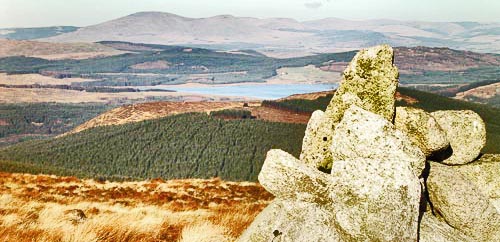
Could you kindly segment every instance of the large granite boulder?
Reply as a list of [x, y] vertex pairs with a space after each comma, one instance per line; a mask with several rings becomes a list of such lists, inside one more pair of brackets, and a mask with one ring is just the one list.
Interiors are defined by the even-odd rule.
[[413, 144], [420, 148], [426, 157], [430, 157], [435, 153], [446, 150], [449, 146], [449, 142], [446, 137], [446, 134], [434, 118], [428, 113], [421, 109], [409, 107], [397, 107], [394, 122], [395, 128], [407, 134]]
[[[324, 120], [319, 124], [317, 135], [310, 135], [310, 143], [313, 143], [316, 148], [310, 150], [306, 150], [301, 156], [302, 160], [309, 164], [315, 164], [323, 169], [328, 170], [331, 168], [333, 160], [329, 151], [332, 141], [333, 131], [344, 115], [344, 111], [354, 104], [376, 114], [380, 115], [390, 122], [393, 119], [395, 106], [395, 94], [398, 83], [398, 70], [393, 64], [394, 53], [392, 48], [386, 44], [360, 50], [347, 67], [343, 74], [343, 79], [339, 87], [336, 91], [324, 114]], [[320, 155], [315, 154], [319, 151]]]
[[253, 223], [245, 231], [238, 240], [241, 242], [286, 242], [307, 241], [330, 242], [338, 242], [340, 239], [333, 224], [334, 218], [330, 210], [326, 209], [320, 205], [312, 203], [297, 201], [285, 200], [277, 198], [257, 216]]
[[463, 176], [470, 182], [474, 184], [485, 196], [489, 197], [490, 200], [500, 213], [500, 154], [486, 154], [481, 156], [478, 160], [473, 162], [466, 165], [453, 166], [454, 171], [455, 170]]
[[419, 242], [473, 242], [474, 240], [466, 236], [461, 232], [449, 226], [446, 222], [442, 221], [429, 212], [423, 214], [420, 224], [419, 237]]
[[421, 188], [418, 177], [414, 173], [408, 162], [404, 160], [394, 159], [379, 159], [356, 158], [334, 162], [332, 169], [332, 176], [336, 178], [336, 185], [332, 191], [334, 203], [333, 208], [337, 228], [342, 241], [416, 241], [418, 234], [418, 222], [421, 193]]
[[475, 160], [479, 155], [486, 142], [486, 132], [485, 123], [478, 114], [470, 110], [464, 110], [456, 111], [449, 110], [445, 111], [437, 111], [430, 114], [437, 120], [437, 121], [444, 130], [452, 150], [451, 156], [447, 157], [438, 157], [437, 161], [443, 159], [442, 162], [446, 164], [456, 165], [459, 164], [466, 164]]
[[327, 174], [322, 172], [315, 168], [311, 167], [284, 151], [276, 149], [273, 149], [268, 152], [261, 171], [258, 176], [259, 183], [268, 191], [277, 197], [285, 199], [303, 201], [322, 204], [332, 204], [328, 197], [329, 189], [329, 184], [333, 183], [333, 178]]
[[405, 134], [400, 131], [395, 129], [394, 125], [379, 115], [375, 114], [353, 105], [345, 112], [344, 117], [337, 127], [334, 133], [332, 145], [330, 148], [334, 160], [341, 160], [357, 158], [366, 158], [378, 160], [400, 160], [409, 164], [417, 177], [421, 176], [422, 172], [425, 167], [425, 157], [421, 150], [411, 142], [409, 138]]
[[449, 225], [477, 241], [500, 241], [500, 215], [487, 197], [472, 183], [459, 173], [452, 167], [433, 162], [432, 161], [429, 175], [427, 179], [427, 186], [430, 200], [435, 214], [439, 214]]

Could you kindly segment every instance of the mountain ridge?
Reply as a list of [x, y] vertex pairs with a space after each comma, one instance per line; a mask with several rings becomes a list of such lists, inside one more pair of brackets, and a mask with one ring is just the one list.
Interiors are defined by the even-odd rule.
[[271, 56], [297, 56], [315, 53], [335, 52], [352, 50], [382, 43], [388, 43], [394, 46], [415, 46], [444, 47], [481, 52], [493, 52], [500, 53], [500, 23], [458, 22], [434, 22], [389, 20], [385, 19], [369, 20], [348, 20], [336, 18], [330, 18], [308, 21], [299, 21], [289, 18], [267, 18], [239, 17], [231, 15], [222, 15], [200, 18], [192, 18], [164, 12], [139, 12], [116, 19], [85, 27], [80, 28], [75, 31], [41, 39], [46, 41], [57, 42], [87, 42], [110, 41], [125, 41], [138, 43], [201, 46], [210, 46], [214, 48], [233, 49], [248, 48], [259, 51]]

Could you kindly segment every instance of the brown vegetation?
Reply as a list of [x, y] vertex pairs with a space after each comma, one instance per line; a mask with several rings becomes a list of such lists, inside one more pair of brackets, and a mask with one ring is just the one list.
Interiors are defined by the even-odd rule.
[[23, 40], [14, 40], [0, 39], [0, 57], [15, 56], [27, 56], [48, 59], [83, 59], [108, 56], [116, 55], [126, 53], [112, 48], [96, 43], [54, 43]]
[[87, 82], [96, 81], [91, 79], [77, 78], [61, 78], [63, 79], [37, 74], [29, 74], [13, 75], [9, 75], [5, 73], [0, 73], [0, 84], [7, 85], [32, 85], [36, 84], [43, 85], [71, 85], [72, 83]]
[[[154, 99], [177, 101], [201, 101], [228, 100], [231, 98], [220, 96], [182, 93], [178, 92], [165, 92], [161, 91], [147, 92], [124, 92], [116, 93], [90, 92], [49, 88], [4, 88], [0, 87], [0, 103], [25, 103], [46, 102], [69, 103], [86, 103], [90, 102], [97, 103], [129, 103], [134, 100], [137, 101], [144, 101]], [[233, 100], [245, 100], [245, 98], [232, 97]]]
[[247, 182], [226, 182], [216, 178], [207, 180], [192, 179], [164, 181], [160, 179], [136, 182], [102, 182], [91, 180], [82, 180], [72, 177], [61, 177], [42, 175], [0, 173], [0, 227], [0, 241], [232, 241], [241, 234], [254, 218], [273, 198], [259, 184]]
[[[394, 50], [394, 61], [401, 74], [418, 74], [425, 70], [426, 71], [458, 71], [485, 66], [496, 66], [500, 65], [500, 57], [492, 54], [478, 53], [467, 51], [458, 51], [447, 48], [414, 47], [411, 48], [403, 47], [396, 47]], [[320, 68], [322, 71], [343, 72], [349, 63], [347, 62], [329, 62]]]

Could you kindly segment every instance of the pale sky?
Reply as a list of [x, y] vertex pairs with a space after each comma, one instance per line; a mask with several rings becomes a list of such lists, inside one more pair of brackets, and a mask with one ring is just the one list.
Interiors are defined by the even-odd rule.
[[168, 12], [188, 17], [206, 17], [223, 14], [229, 14], [242, 17], [256, 17], [260, 18], [281, 17], [293, 18], [299, 20], [310, 20], [333, 17], [355, 20], [368, 19], [381, 19], [436, 21], [463, 21], [500, 22], [500, 0], [494, 0], [245, 0], [87, 0], [0, 0], [0, 28], [11, 27], [35, 27], [61, 25], [84, 26], [96, 24], [141, 11], [157, 11]]

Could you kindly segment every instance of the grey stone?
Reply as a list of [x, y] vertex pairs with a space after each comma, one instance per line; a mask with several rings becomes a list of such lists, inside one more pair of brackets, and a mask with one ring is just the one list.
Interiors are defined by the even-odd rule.
[[488, 197], [495, 207], [500, 213], [500, 154], [485, 154], [478, 160], [474, 162], [464, 165], [453, 166], [452, 168], [458, 172], [463, 176], [467, 178], [467, 180], [475, 185], [481, 192], [483, 194]]
[[262, 168], [259, 174], [258, 179], [260, 183], [264, 188], [275, 196], [280, 198], [303, 201], [322, 204], [331, 203], [328, 199], [329, 185], [334, 180], [331, 176], [307, 165], [286, 152], [281, 150], [273, 149], [268, 152]]
[[488, 199], [474, 184], [469, 181], [452, 167], [432, 162], [431, 163], [430, 173], [427, 179], [427, 186], [430, 200], [433, 206], [434, 213], [439, 215], [452, 227], [462, 232], [476, 241], [500, 241], [500, 215]]
[[364, 109], [382, 116], [388, 121], [392, 121], [394, 115], [395, 105], [395, 94], [398, 83], [398, 70], [393, 64], [393, 49], [387, 45], [381, 45], [360, 50], [347, 67], [343, 74], [343, 79], [338, 89], [337, 89], [324, 114], [325, 118], [319, 126], [317, 135], [311, 136], [311, 142], [321, 154], [316, 156], [314, 152], [300, 155], [307, 164], [317, 164], [324, 169], [330, 169], [332, 165], [333, 160], [328, 150], [332, 142], [333, 131], [344, 115], [344, 111], [354, 104]]
[[244, 242], [278, 242], [313, 241], [336, 242], [340, 240], [333, 224], [334, 216], [329, 210], [317, 204], [298, 201], [294, 201], [284, 200], [277, 198], [257, 216], [254, 221], [241, 236], [237, 241]]
[[428, 113], [421, 109], [409, 107], [397, 107], [394, 124], [397, 129], [407, 134], [413, 144], [420, 148], [426, 157], [430, 157], [437, 152], [445, 150], [449, 145], [446, 134], [434, 118]]
[[419, 239], [420, 242], [473, 242], [474, 240], [464, 235], [464, 234], [448, 225], [446, 222], [442, 221], [437, 218], [430, 212], [423, 213], [422, 221], [420, 222]]
[[331, 149], [334, 160], [343, 160], [357, 158], [366, 158], [378, 160], [383, 160], [387, 159], [404, 161], [409, 164], [417, 177], [421, 176], [422, 172], [425, 167], [425, 157], [421, 150], [413, 144], [407, 136], [400, 131], [395, 129], [393, 124], [380, 116], [353, 105], [346, 111], [342, 120], [337, 126], [333, 139]]
[[445, 132], [452, 150], [451, 156], [447, 157], [443, 157], [443, 163], [453, 165], [470, 163], [476, 159], [479, 155], [486, 142], [486, 130], [484, 122], [478, 114], [472, 111], [468, 110], [454, 111], [451, 110], [447, 111], [438, 111], [431, 113]]

